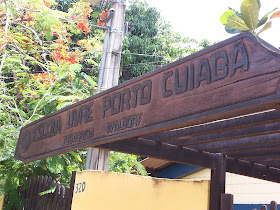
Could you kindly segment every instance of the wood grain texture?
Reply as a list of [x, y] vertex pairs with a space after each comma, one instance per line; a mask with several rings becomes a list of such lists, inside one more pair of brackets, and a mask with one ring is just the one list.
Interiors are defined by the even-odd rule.
[[233, 195], [229, 194], [222, 194], [221, 197], [221, 210], [234, 210], [233, 199]]
[[[45, 210], [70, 210], [71, 208], [71, 203], [73, 194], [69, 188], [67, 187], [62, 186], [50, 177], [46, 176], [36, 176], [28, 179], [28, 187], [25, 192], [24, 195], [24, 209], [33, 210], [38, 210], [36, 209]], [[56, 187], [55, 192], [53, 193], [49, 193], [41, 196], [39, 193], [51, 189], [52, 187]]]
[[15, 154], [15, 157], [23, 161], [28, 162], [86, 147], [98, 145], [127, 138], [141, 136], [147, 134], [190, 126], [258, 111], [270, 109], [280, 102], [279, 92], [280, 62], [280, 55], [269, 51], [256, 41], [252, 35], [245, 33], [232, 38], [151, 72], [91, 97], [76, 104], [65, 108], [30, 124], [22, 128]]
[[[198, 166], [212, 169], [217, 168], [219, 162], [220, 154], [211, 153], [198, 151], [191, 149], [179, 147], [175, 145], [147, 140], [140, 139], [134, 138], [136, 139], [130, 139], [98, 146], [99, 148], [112, 150], [120, 152], [129, 153], [156, 158], [164, 160], [168, 160], [172, 162], [185, 164]], [[240, 160], [230, 157], [226, 157], [226, 171], [232, 173], [256, 178], [269, 181], [280, 183], [280, 169], [272, 168], [262, 164], [255, 164], [251, 162], [244, 160]]]

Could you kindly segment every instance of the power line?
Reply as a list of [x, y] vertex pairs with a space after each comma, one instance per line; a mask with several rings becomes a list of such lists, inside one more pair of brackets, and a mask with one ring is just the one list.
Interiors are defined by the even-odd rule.
[[143, 56], [156, 57], [169, 58], [178, 59], [175, 57], [170, 57], [166, 56], [154, 55], [147, 54], [133, 53], [120, 52], [114, 52], [116, 53], [123, 54], [132, 55]]
[[162, 63], [167, 62], [165, 61], [156, 61], [152, 62], [148, 62], [142, 63], [128, 64], [123, 66], [124, 67], [133, 66], [145, 64], [149, 64]]

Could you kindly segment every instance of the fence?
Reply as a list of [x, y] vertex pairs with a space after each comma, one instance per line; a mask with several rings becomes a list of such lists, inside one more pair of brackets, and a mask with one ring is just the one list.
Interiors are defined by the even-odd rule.
[[[66, 187], [62, 186], [51, 178], [52, 177], [44, 176], [36, 176], [38, 177], [33, 177], [29, 179], [28, 184], [28, 188], [26, 192], [25, 193], [25, 200], [24, 209], [33, 210], [38, 210], [36, 209], [45, 210], [65, 210], [70, 209], [69, 203], [71, 203], [72, 195], [69, 188], [70, 187]], [[40, 196], [39, 192], [43, 192], [49, 189], [54, 188], [52, 187], [56, 187], [56, 188], [54, 193], [50, 193]]]
[[[19, 194], [23, 195], [24, 199], [24, 209], [29, 210], [71, 210], [72, 193], [69, 187], [62, 186], [57, 182], [50, 177], [46, 176], [35, 176], [37, 177], [32, 177], [28, 179], [28, 187], [26, 191], [21, 186], [18, 190]], [[41, 196], [40, 193], [52, 188], [56, 187], [54, 192], [46, 194]], [[11, 210], [17, 210], [17, 207], [12, 207]]]
[[[270, 206], [270, 210], [277, 210], [277, 203], [275, 201], [271, 201]], [[267, 206], [266, 205], [262, 205], [260, 209], [261, 210], [269, 210]], [[256, 209], [251, 209], [254, 210], [258, 210]]]

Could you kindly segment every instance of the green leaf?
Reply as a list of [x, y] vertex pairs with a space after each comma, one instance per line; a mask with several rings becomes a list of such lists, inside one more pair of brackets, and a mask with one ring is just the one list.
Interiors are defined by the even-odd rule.
[[23, 61], [19, 58], [14, 57], [10, 57], [5, 60], [8, 62], [15, 62], [20, 63]]
[[240, 33], [242, 31], [240, 31], [236, 29], [230, 29], [225, 27], [226, 32], [232, 34]]
[[261, 26], [266, 23], [267, 19], [268, 21], [268, 16], [274, 11], [278, 8], [274, 8], [273, 10], [269, 12], [261, 18], [261, 19], [258, 23], [257, 28]]
[[70, 152], [69, 152], [72, 156], [80, 162], [82, 162], [82, 159], [81, 158], [76, 152], [72, 151]]
[[91, 17], [98, 18], [99, 14], [99, 12], [92, 12], [91, 15]]
[[221, 23], [227, 27], [227, 28], [232, 29], [236, 29], [240, 31], [249, 31], [250, 29], [240, 17], [238, 17], [236, 13], [232, 10], [229, 10], [223, 14], [220, 18]]
[[230, 10], [234, 11], [237, 15], [238, 17], [242, 18], [242, 17], [241, 13], [234, 9], [230, 7], [229, 6], [229, 10]]
[[82, 72], [81, 74], [90, 85], [95, 87], [97, 85], [95, 81], [88, 75]]
[[257, 27], [258, 21], [258, 19], [260, 7], [257, 0], [243, 0], [242, 4], [241, 5], [241, 12], [242, 18], [248, 27], [252, 30], [253, 30]]
[[61, 80], [66, 78], [66, 77], [70, 75], [70, 73], [66, 72], [64, 72], [60, 74], [56, 77], [57, 80]]
[[257, 2], [259, 6], [260, 9], [261, 7], [261, 5], [260, 0], [257, 0]]
[[69, 65], [69, 70], [72, 71], [80, 71], [82, 69], [82, 65], [77, 63]]
[[65, 102], [63, 103], [59, 103], [56, 108], [58, 110], [63, 108], [72, 104], [71, 102]]
[[2, 99], [6, 100], [13, 99], [13, 97], [11, 96], [1, 94], [0, 97]]
[[64, 161], [61, 157], [57, 156], [55, 156], [50, 158], [49, 159], [49, 170], [53, 173], [61, 173], [61, 172], [64, 168], [65, 166], [66, 168], [66, 165]]
[[52, 32], [50, 28], [47, 28], [46, 31], [45, 36], [47, 41], [51, 41], [52, 39]]
[[67, 101], [75, 99], [79, 99], [80, 98], [74, 95], [70, 95], [68, 96], [57, 96], [57, 100], [60, 101]]
[[42, 196], [46, 194], [54, 193], [56, 189], [56, 187], [57, 186], [53, 187], [52, 188], [45, 191], [39, 193], [40, 196]]
[[256, 34], [258, 35], [263, 32], [272, 27], [272, 22], [270, 21]]

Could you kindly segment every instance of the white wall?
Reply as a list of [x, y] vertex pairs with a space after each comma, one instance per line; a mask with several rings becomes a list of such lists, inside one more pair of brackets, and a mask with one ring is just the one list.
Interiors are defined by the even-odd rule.
[[[226, 193], [233, 194], [234, 196], [234, 204], [266, 204], [271, 203], [269, 202], [273, 200], [280, 204], [280, 184], [248, 177], [234, 174], [230, 173], [226, 173]], [[183, 178], [183, 179], [194, 180], [210, 180], [210, 176], [211, 172], [210, 169], [205, 169], [196, 173], [195, 173]]]

